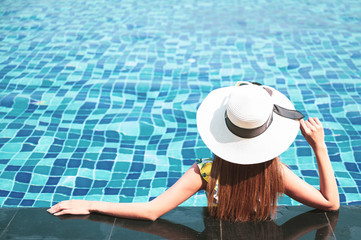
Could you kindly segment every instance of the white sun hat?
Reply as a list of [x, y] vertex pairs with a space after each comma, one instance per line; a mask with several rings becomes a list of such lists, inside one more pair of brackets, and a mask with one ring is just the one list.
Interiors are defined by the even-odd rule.
[[236, 86], [220, 88], [213, 91], [205, 98], [197, 111], [197, 128], [202, 139], [208, 148], [217, 156], [227, 161], [238, 164], [254, 164], [268, 161], [278, 156], [286, 150], [290, 146], [297, 136], [300, 126], [299, 121], [303, 116], [300, 112], [296, 111], [290, 100], [284, 95], [273, 88], [255, 83], [243, 82], [238, 82]]

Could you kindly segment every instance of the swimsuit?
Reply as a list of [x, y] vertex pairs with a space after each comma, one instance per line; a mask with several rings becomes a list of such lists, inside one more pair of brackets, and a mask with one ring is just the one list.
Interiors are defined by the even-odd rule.
[[[208, 184], [209, 180], [209, 179], [211, 172], [213, 160], [212, 158], [204, 158], [202, 159], [197, 159], [196, 162], [200, 170], [201, 175]], [[215, 190], [213, 196], [217, 203], [218, 201], [218, 180], [215, 186]]]

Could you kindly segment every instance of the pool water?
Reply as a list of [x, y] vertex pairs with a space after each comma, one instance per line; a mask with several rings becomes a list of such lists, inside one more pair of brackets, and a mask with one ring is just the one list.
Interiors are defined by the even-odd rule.
[[[196, 108], [211, 90], [232, 85], [239, 81], [256, 81], [276, 88], [287, 96], [304, 115], [320, 118], [325, 127], [326, 140], [339, 187], [341, 203], [345, 205], [361, 204], [361, 27], [361, 4], [357, 1], [215, 1], [164, 1], [66, 0], [13, 1], [5, 0], [0, 4], [0, 207], [46, 207], [63, 200], [72, 199], [102, 200], [116, 202], [139, 202], [151, 200], [169, 187], [199, 158], [212, 156], [196, 132]], [[307, 143], [299, 133], [295, 143], [280, 157], [298, 175], [318, 188], [317, 164]], [[201, 191], [183, 204], [187, 206], [206, 206], [206, 199]], [[284, 196], [280, 204], [299, 205], [293, 200]]]

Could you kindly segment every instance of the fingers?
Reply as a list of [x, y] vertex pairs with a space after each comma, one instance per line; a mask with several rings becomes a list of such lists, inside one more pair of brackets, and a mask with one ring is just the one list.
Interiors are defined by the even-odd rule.
[[302, 118], [300, 121], [301, 129], [302, 134], [304, 134], [307, 127], [305, 122]]
[[301, 130], [302, 134], [311, 147], [314, 148], [318, 146], [324, 145], [324, 134], [323, 127], [321, 123], [318, 118], [310, 118], [306, 121], [302, 119], [300, 120]]
[[302, 135], [305, 137], [310, 136], [316, 134], [323, 134], [323, 127], [319, 119], [317, 118], [308, 118], [310, 119], [306, 120], [301, 119], [300, 122]]
[[86, 201], [80, 200], [70, 200], [66, 201], [63, 201], [55, 205], [48, 209], [46, 210], [51, 214], [52, 214], [56, 216], [59, 216], [67, 214], [79, 214], [81, 215], [86, 214], [90, 214], [89, 208], [87, 206]]
[[308, 120], [309, 124], [310, 122], [313, 126], [316, 125], [316, 123], [314, 119], [315, 118], [309, 118]]
[[313, 131], [317, 129], [322, 128], [322, 124], [318, 118], [309, 118], [309, 119], [305, 121], [306, 120], [302, 119], [300, 121], [301, 127], [301, 131], [303, 127], [304, 130], [311, 130]]
[[305, 123], [308, 129], [312, 131], [315, 130], [314, 123], [313, 125], [312, 118], [310, 118], [306, 121], [305, 122]]
[[306, 120], [306, 121], [302, 119], [300, 121], [301, 126], [301, 130], [303, 134], [305, 133], [309, 133], [312, 128], [312, 126], [309, 121], [310, 120]]
[[54, 214], [67, 208], [68, 202], [69, 201], [63, 201], [53, 206], [47, 210], [49, 213]]
[[305, 122], [307, 123], [309, 127], [315, 127], [316, 124], [313, 118], [309, 117], [311, 118], [307, 118], [309, 119]]
[[321, 122], [318, 118], [314, 118], [315, 122], [320, 126], [323, 127], [322, 123]]
[[66, 214], [70, 214], [72, 213], [68, 210], [63, 210], [58, 212], [57, 212], [52, 215], [57, 216], [58, 216]]

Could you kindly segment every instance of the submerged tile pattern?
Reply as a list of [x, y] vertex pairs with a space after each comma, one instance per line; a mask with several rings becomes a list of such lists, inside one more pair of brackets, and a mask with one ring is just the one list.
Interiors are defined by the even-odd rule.
[[[361, 4], [357, 1], [318, 1], [278, 2], [194, 1], [60, 1], [17, 1], [5, 0], [0, 8], [0, 206], [9, 207], [26, 206], [45, 207], [65, 199], [83, 199], [122, 202], [140, 202], [154, 198], [175, 182], [197, 158], [211, 155], [197, 133], [195, 118], [197, 106], [212, 89], [232, 85], [238, 80], [255, 81], [275, 87], [288, 96], [306, 116], [319, 117], [324, 123], [327, 143], [338, 182], [342, 204], [361, 204], [361, 178], [361, 96]], [[311, 185], [318, 186], [317, 167], [311, 151], [300, 134], [289, 150], [282, 155], [282, 160]], [[203, 193], [199, 193], [184, 204], [194, 206], [204, 206], [206, 201]], [[280, 203], [294, 205], [298, 203], [286, 197]]]

